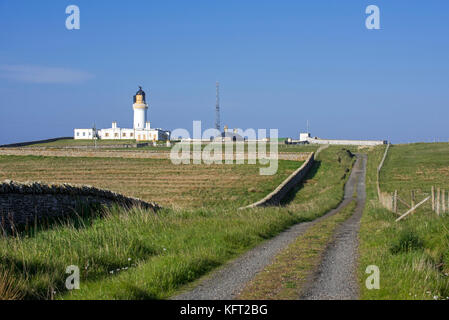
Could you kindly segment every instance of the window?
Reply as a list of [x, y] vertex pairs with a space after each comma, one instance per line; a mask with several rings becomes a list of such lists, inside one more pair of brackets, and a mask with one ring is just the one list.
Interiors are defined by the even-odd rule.
[[115, 132], [114, 137], [118, 137], [118, 133], [116, 133]]
[[130, 137], [133, 137], [133, 133], [130, 133]]
[[83, 136], [87, 135], [86, 134], [86, 132], [83, 132]]
[[126, 137], [126, 133], [123, 133], [123, 137]]
[[105, 133], [105, 137], [109, 137], [109, 133]]
[[79, 136], [79, 132], [78, 131], [76, 135]]

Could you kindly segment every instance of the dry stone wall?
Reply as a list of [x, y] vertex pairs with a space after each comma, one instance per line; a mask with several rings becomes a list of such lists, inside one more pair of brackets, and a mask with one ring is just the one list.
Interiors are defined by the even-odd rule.
[[114, 203], [127, 207], [138, 206], [156, 211], [161, 208], [156, 203], [146, 202], [139, 199], [125, 196], [108, 190], [100, 189], [90, 186], [83, 186], [67, 184], [49, 185], [38, 182], [22, 183], [7, 180], [0, 183], [0, 221], [3, 226], [8, 225], [18, 225], [29, 223], [49, 217], [61, 217], [73, 213], [76, 208], [81, 204], [88, 205], [104, 205], [108, 206]]
[[275, 205], [279, 204], [281, 201], [293, 187], [300, 183], [305, 177], [314, 163], [314, 157], [315, 155], [312, 151], [309, 155], [306, 161], [302, 165], [301, 167], [296, 170], [285, 180], [272, 192], [265, 197], [261, 200], [257, 202], [247, 206], [241, 208], [239, 209], [244, 209], [258, 207], [262, 206]]

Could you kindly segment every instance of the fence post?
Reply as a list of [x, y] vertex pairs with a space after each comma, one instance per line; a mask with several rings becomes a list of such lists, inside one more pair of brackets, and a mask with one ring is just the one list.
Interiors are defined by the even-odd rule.
[[441, 212], [444, 213], [446, 212], [446, 190], [443, 189], [441, 192], [441, 206], [442, 204]]
[[412, 209], [415, 205], [415, 194], [413, 189], [411, 192], [411, 207]]
[[417, 208], [430, 199], [431, 196], [429, 196], [415, 206], [410, 209], [405, 213], [395, 220], [397, 222], [401, 220], [416, 209]]
[[396, 189], [394, 193], [393, 204], [393, 210], [396, 214], [397, 212], [397, 191]]
[[437, 191], [437, 195], [436, 210], [437, 215], [440, 215], [440, 189], [438, 186]]
[[432, 207], [432, 211], [435, 211], [435, 189], [433, 185], [431, 188]]
[[[389, 200], [392, 200], [386, 197], [387, 194], [382, 194], [380, 187], [380, 173], [387, 155], [390, 145], [390, 143], [388, 143], [381, 161], [377, 169], [377, 173], [376, 180], [377, 189], [378, 197], [381, 203], [385, 208], [387, 204], [388, 199]], [[392, 205], [391, 203], [387, 205], [389, 206]], [[389, 209], [390, 210], [391, 209], [387, 207], [387, 209]]]

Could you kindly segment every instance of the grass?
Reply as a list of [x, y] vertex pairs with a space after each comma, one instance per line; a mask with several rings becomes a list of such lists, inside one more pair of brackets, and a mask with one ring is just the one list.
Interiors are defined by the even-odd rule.
[[273, 262], [261, 272], [243, 289], [238, 298], [248, 300], [296, 300], [302, 295], [306, 285], [312, 275], [318, 268], [324, 253], [329, 243], [332, 239], [334, 232], [339, 225], [352, 215], [356, 205], [356, 201], [353, 201], [338, 213], [319, 222], [309, 228], [303, 235], [299, 236], [296, 240], [280, 253], [278, 254]]
[[278, 147], [278, 151], [281, 152], [289, 153], [294, 152], [315, 152], [318, 150], [319, 146], [317, 145], [308, 145], [310, 144], [304, 145], [293, 145], [279, 144]]
[[101, 158], [89, 157], [53, 157], [31, 156], [0, 156], [0, 181], [6, 179], [21, 181], [40, 181], [48, 183], [63, 183], [86, 184], [115, 191], [126, 195], [140, 198], [149, 201], [154, 201], [163, 206], [176, 207], [209, 207], [226, 203], [232, 207], [243, 206], [259, 200], [269, 193], [289, 175], [301, 165], [299, 161], [280, 160], [277, 174], [273, 176], [265, 176], [259, 175], [259, 165], [175, 165], [166, 159]]
[[[157, 214], [137, 208], [127, 210], [116, 207], [107, 210], [101, 219], [94, 215], [87, 221], [70, 221], [50, 229], [31, 234], [23, 233], [14, 237], [0, 238], [0, 267], [9, 267], [15, 281], [24, 281], [20, 293], [28, 299], [163, 299], [171, 296], [184, 285], [194, 280], [266, 239], [272, 237], [293, 224], [314, 219], [336, 206], [343, 196], [343, 187], [353, 161], [349, 154], [340, 148], [331, 147], [321, 153], [315, 166], [305, 181], [281, 207], [270, 207], [251, 210], [235, 210], [229, 203], [194, 209], [164, 209]], [[67, 292], [64, 285], [68, 265], [78, 265], [81, 270], [81, 290]]]
[[23, 282], [17, 280], [17, 278], [6, 269], [4, 270], [0, 269], [0, 300], [19, 300], [23, 298]]
[[337, 207], [341, 201], [343, 196], [343, 187], [349, 176], [354, 160], [352, 153], [345, 148], [333, 146], [322, 151], [319, 155], [308, 177], [291, 192], [284, 200], [284, 204], [288, 204], [290, 210], [302, 212], [306, 215], [310, 213], [310, 217], [316, 217], [316, 212], [322, 210], [324, 204], [327, 211]]
[[[369, 152], [367, 171], [367, 202], [361, 223], [360, 238], [360, 246], [359, 275], [362, 299], [447, 299], [449, 292], [449, 215], [439, 217], [431, 211], [428, 205], [418, 209], [415, 213], [396, 223], [396, 215], [381, 207], [377, 200], [376, 181], [376, 169], [383, 155], [384, 147], [377, 147]], [[381, 187], [383, 191], [390, 191], [398, 190], [398, 194], [406, 200], [410, 200], [409, 194], [411, 190], [415, 190], [418, 203], [429, 192], [431, 185], [444, 187], [447, 182], [447, 170], [449, 170], [449, 144], [414, 144], [392, 146], [381, 174]], [[365, 285], [365, 280], [368, 276], [364, 271], [368, 265], [377, 265], [380, 270], [380, 290], [368, 290]], [[404, 212], [405, 207], [400, 207], [400, 212]]]

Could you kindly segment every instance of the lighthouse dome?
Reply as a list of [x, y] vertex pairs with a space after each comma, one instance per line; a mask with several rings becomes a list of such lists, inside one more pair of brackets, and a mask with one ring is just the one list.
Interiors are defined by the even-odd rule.
[[[136, 93], [133, 98], [133, 103], [136, 103], [136, 100], [140, 100], [138, 101], [141, 102], [146, 103], [145, 94], [145, 92], [143, 91], [141, 86], [139, 86], [139, 89]], [[137, 96], [140, 96], [139, 99], [136, 99]]]

